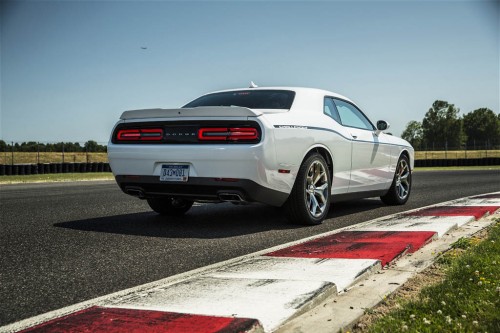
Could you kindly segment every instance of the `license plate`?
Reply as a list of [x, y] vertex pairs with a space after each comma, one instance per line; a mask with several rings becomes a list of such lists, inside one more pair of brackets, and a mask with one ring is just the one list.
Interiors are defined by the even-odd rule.
[[162, 165], [160, 176], [160, 181], [167, 181], [186, 182], [188, 181], [189, 171], [189, 165]]

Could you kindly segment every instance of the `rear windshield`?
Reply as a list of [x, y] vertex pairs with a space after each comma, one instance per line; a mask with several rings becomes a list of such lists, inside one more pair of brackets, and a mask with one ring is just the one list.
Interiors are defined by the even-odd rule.
[[233, 91], [216, 93], [205, 95], [185, 105], [183, 108], [191, 108], [203, 106], [235, 106], [244, 107], [252, 109], [290, 109], [295, 96], [295, 92], [284, 90], [245, 90], [243, 91]]

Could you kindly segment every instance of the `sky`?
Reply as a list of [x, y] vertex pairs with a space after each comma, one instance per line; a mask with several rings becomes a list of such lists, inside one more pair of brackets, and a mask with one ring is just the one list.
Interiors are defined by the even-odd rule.
[[435, 100], [446, 100], [461, 109], [461, 115], [484, 106], [500, 113], [499, 44], [499, 1], [466, 0], [460, 1], [232, 1], [2, 1], [0, 7], [0, 138], [6, 141], [83, 142], [90, 140], [106, 143], [114, 125], [124, 110], [148, 108], [177, 108], [207, 92], [223, 89], [248, 87], [251, 80], [260, 86], [294, 86], [326, 89], [351, 98], [374, 122], [382, 118], [391, 124], [391, 132], [399, 136], [410, 120], [421, 121]]

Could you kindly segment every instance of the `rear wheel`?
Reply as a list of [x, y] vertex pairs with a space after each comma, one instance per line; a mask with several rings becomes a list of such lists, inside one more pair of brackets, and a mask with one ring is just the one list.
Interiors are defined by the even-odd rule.
[[321, 224], [328, 212], [330, 204], [330, 183], [331, 185], [330, 175], [326, 161], [319, 153], [313, 153], [307, 157], [300, 168], [291, 193], [285, 205], [285, 212], [290, 222], [298, 224], [316, 225]]
[[193, 206], [193, 201], [179, 198], [171, 197], [158, 197], [156, 198], [148, 198], [147, 201], [149, 205], [153, 210], [161, 215], [170, 216], [179, 216], [184, 214]]
[[381, 196], [381, 200], [385, 203], [389, 205], [401, 205], [405, 204], [408, 200], [410, 195], [412, 182], [412, 178], [408, 156], [403, 155], [399, 158], [393, 181], [389, 190], [384, 196]]

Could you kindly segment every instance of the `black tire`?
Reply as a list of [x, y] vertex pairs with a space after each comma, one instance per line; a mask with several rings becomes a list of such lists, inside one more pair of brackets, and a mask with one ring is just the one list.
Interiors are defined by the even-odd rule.
[[327, 163], [323, 157], [317, 153], [312, 153], [306, 157], [300, 168], [291, 193], [287, 201], [284, 206], [286, 216], [290, 222], [295, 224], [320, 225], [327, 215], [330, 205], [330, 196], [331, 178]]
[[185, 214], [193, 205], [193, 201], [172, 197], [159, 197], [155, 198], [148, 198], [147, 201], [150, 207], [156, 212], [161, 215], [168, 216], [180, 216]]
[[407, 156], [401, 155], [398, 161], [393, 181], [389, 190], [385, 195], [380, 197], [383, 202], [388, 205], [401, 205], [405, 204], [408, 200], [410, 196], [412, 183], [412, 177], [409, 160]]

